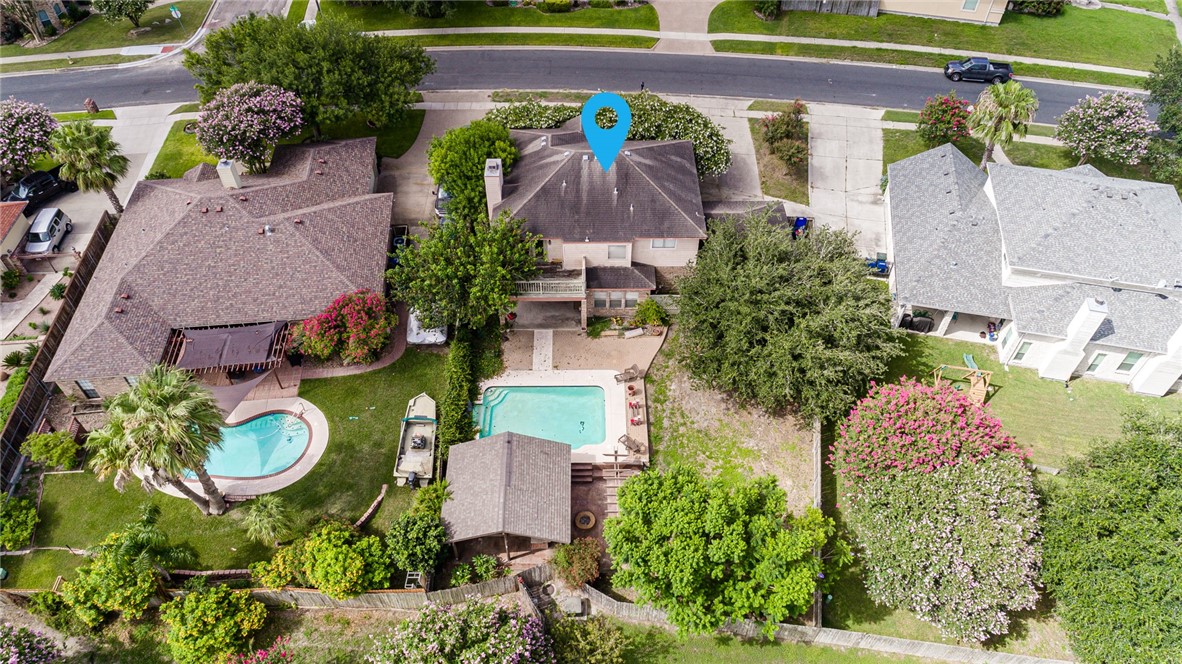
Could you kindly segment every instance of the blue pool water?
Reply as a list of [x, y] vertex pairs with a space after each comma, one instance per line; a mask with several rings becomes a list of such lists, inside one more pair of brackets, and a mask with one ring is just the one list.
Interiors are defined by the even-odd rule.
[[603, 388], [595, 386], [572, 386], [568, 387], [490, 387], [484, 391], [482, 404], [474, 409], [474, 417], [483, 437], [508, 431], [569, 444], [573, 449], [605, 442], [605, 398]]
[[236, 426], [222, 428], [222, 447], [212, 453], [206, 465], [209, 475], [236, 478], [245, 478], [265, 476], [280, 472], [295, 464], [305, 451], [309, 441], [309, 430], [306, 424], [299, 418], [287, 413], [270, 413], [246, 421]]

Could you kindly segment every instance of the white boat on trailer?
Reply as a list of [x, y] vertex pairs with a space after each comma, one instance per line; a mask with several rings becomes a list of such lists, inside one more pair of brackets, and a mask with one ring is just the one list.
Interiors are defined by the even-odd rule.
[[409, 401], [406, 413], [402, 420], [398, 454], [394, 475], [398, 486], [409, 485], [423, 487], [427, 486], [433, 474], [437, 424], [436, 413], [436, 402], [424, 392]]

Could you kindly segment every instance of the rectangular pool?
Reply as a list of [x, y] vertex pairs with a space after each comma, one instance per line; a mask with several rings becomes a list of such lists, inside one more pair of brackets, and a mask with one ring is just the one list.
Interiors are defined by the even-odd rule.
[[505, 432], [512, 432], [565, 443], [576, 449], [582, 446], [599, 444], [605, 442], [605, 397], [603, 388], [596, 386], [572, 386], [548, 387], [490, 387], [484, 390], [482, 404], [475, 407], [473, 415], [482, 437]]

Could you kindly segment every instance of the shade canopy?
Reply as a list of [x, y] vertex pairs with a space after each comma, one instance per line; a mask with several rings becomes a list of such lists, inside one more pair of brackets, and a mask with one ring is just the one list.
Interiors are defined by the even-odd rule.
[[286, 323], [277, 322], [226, 328], [212, 328], [193, 330], [183, 330], [183, 347], [176, 363], [176, 367], [192, 370], [221, 367], [262, 364], [270, 361], [276, 336], [283, 328]]

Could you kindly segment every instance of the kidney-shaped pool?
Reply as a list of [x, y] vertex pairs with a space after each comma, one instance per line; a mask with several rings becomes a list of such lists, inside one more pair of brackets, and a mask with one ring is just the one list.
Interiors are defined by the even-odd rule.
[[253, 478], [270, 476], [281, 472], [291, 467], [301, 458], [308, 447], [310, 436], [309, 427], [303, 419], [287, 412], [272, 412], [257, 416], [235, 425], [221, 428], [222, 440], [221, 449], [213, 451], [205, 466], [210, 476], [230, 478]]

